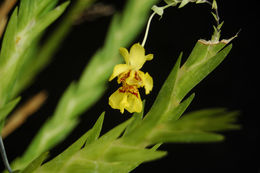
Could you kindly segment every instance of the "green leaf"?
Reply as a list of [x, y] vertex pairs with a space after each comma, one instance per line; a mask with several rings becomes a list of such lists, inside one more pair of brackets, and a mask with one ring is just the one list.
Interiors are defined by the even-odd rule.
[[211, 12], [211, 13], [213, 16], [215, 20], [216, 21], [220, 20], [219, 19], [215, 13]]
[[110, 162], [142, 162], [149, 161], [160, 158], [164, 156], [165, 156], [166, 152], [159, 151], [155, 151], [148, 149], [143, 149], [131, 147], [117, 145], [113, 145], [106, 154], [106, 157], [103, 159]]
[[226, 46], [226, 43], [224, 42], [211, 43], [210, 41], [200, 40], [196, 43], [196, 44], [187, 60], [184, 65], [183, 67], [187, 68], [187, 69], [192, 67], [203, 62], [205, 62], [212, 58]]
[[188, 4], [190, 1], [191, 0], [182, 0], [180, 6], [179, 4], [179, 8], [181, 8]]
[[154, 143], [163, 142], [167, 143], [171, 142], [172, 143], [186, 143], [211, 142], [215, 142], [222, 141], [224, 138], [224, 136], [219, 134], [212, 133], [200, 131], [177, 131], [179, 130], [174, 131], [164, 130], [166, 131], [161, 130], [155, 135], [154, 135], [152, 139], [149, 139]]
[[164, 122], [162, 121], [168, 122], [172, 122], [178, 120], [180, 117], [188, 107], [192, 101], [195, 95], [196, 94], [191, 94], [193, 95], [189, 96], [186, 100], [181, 103], [175, 108], [171, 111], [170, 111], [163, 117], [165, 118], [160, 121]]
[[[0, 108], [0, 123], [3, 123], [6, 117], [14, 108], [19, 102], [21, 98], [19, 97], [14, 100], [6, 104], [4, 107]], [[1, 133], [2, 128], [1, 126], [0, 131]]]
[[171, 72], [164, 83], [148, 115], [149, 115], [148, 117], [151, 116], [158, 116], [158, 115], [168, 111], [171, 110], [179, 104], [175, 102], [174, 97], [174, 93], [176, 80], [178, 75], [181, 63], [181, 61], [183, 53], [181, 53], [176, 63]]
[[12, 101], [11, 101], [3, 107], [1, 108], [0, 109], [0, 121], [2, 121], [13, 109], [19, 102], [21, 99], [19, 96], [18, 98], [17, 98]]
[[164, 13], [164, 9], [155, 5], [151, 8], [157, 15], [158, 15], [162, 17], [163, 13]]
[[157, 125], [155, 129], [153, 129], [145, 140], [150, 142], [151, 144], [155, 143], [166, 142], [215, 142], [223, 140], [225, 136], [212, 132], [231, 130], [236, 130], [240, 128], [240, 126], [234, 123], [236, 122], [239, 112], [235, 111], [229, 112], [222, 108], [216, 109], [208, 109], [196, 111], [187, 114], [182, 116], [179, 120], [175, 121], [171, 120], [169, 121], [165, 121]]
[[175, 89], [175, 97], [176, 101], [181, 101], [186, 94], [203, 79], [219, 65], [225, 58], [228, 54], [232, 47], [232, 45], [231, 44], [219, 52], [218, 51], [226, 44], [222, 43], [214, 44], [209, 44], [205, 45], [204, 43], [198, 42], [195, 47], [186, 63], [181, 67], [179, 74], [177, 83]]
[[[172, 99], [175, 85], [175, 83], [178, 73], [181, 61], [182, 53], [181, 53], [173, 69], [165, 82], [162, 87], [152, 107], [142, 122], [137, 128], [127, 135], [124, 139], [126, 143], [131, 142], [138, 143], [144, 139], [144, 136], [148, 135], [153, 128], [157, 125], [162, 117], [168, 110], [172, 110], [174, 106], [176, 106]], [[135, 138], [135, 141], [131, 140]]]
[[173, 4], [173, 6], [177, 5], [179, 2], [176, 0], [164, 0], [166, 4], [167, 2], [168, 6], [169, 4]]
[[[69, 120], [71, 121], [61, 122], [58, 127], [56, 124], [48, 123], [48, 126], [44, 127], [47, 129], [41, 129], [38, 133], [34, 140], [34, 141], [27, 150], [28, 154], [27, 154], [22, 157], [15, 160], [11, 165], [13, 168], [18, 169], [22, 169], [27, 166], [30, 162], [39, 156], [38, 152], [39, 153], [43, 152], [45, 147], [50, 147], [58, 143], [56, 142], [62, 140], [67, 136], [63, 134], [65, 134], [71, 131], [78, 123], [76, 120]], [[44, 133], [48, 128], [53, 129], [50, 133]], [[49, 121], [48, 119], [47, 122]]]
[[45, 15], [46, 14], [54, 8], [58, 1], [59, 0], [21, 0], [19, 8], [19, 30], [24, 30], [24, 28], [26, 28], [28, 24], [29, 23], [38, 18]]
[[208, 109], [196, 111], [189, 113], [185, 115], [175, 124], [175, 128], [184, 129], [200, 130], [205, 131], [210, 131], [208, 132], [215, 131], [237, 130], [241, 127], [235, 123], [239, 114], [239, 112], [237, 111], [231, 111], [231, 112], [224, 109], [218, 109]]
[[202, 0], [196, 0], [196, 2], [197, 4], [202, 3], [206, 3], [208, 1]]
[[55, 158], [50, 162], [49, 162], [45, 165], [44, 166], [43, 170], [51, 170], [54, 172], [58, 172], [62, 170], [65, 165], [69, 162], [71, 161], [69, 160], [74, 158], [72, 157], [79, 152], [82, 148], [83, 146], [85, 147], [93, 142], [95, 142], [97, 139], [102, 128], [103, 121], [104, 119], [104, 114], [106, 113], [102, 113], [96, 122], [92, 129], [91, 129], [87, 132], [79, 139], [62, 153]]
[[[7, 61], [9, 61], [8, 57], [10, 57], [10, 55], [15, 48], [15, 34], [17, 31], [17, 14], [18, 8], [15, 8], [15, 9], [12, 14], [7, 26], [6, 31], [4, 35], [1, 49], [0, 58], [0, 72], [2, 68], [6, 68], [4, 66], [6, 65]], [[4, 82], [2, 76], [1, 77], [1, 83]]]
[[234, 124], [237, 118], [238, 112], [236, 111], [229, 112], [222, 108], [217, 109], [208, 109], [196, 111], [187, 114], [182, 116], [179, 120], [166, 122], [157, 127], [157, 129], [153, 131], [150, 135], [148, 139], [153, 143], [164, 142], [209, 142], [220, 141], [225, 138], [221, 135], [212, 132], [230, 130], [234, 130], [239, 129], [239, 125]]
[[[44, 43], [40, 43], [38, 38], [36, 43], [31, 44], [30, 48], [32, 49], [32, 46], [35, 46], [36, 48], [35, 52], [28, 57], [24, 63], [21, 71], [24, 72], [19, 75], [14, 87], [14, 91], [13, 95], [15, 96], [33, 82], [38, 73], [46, 67], [52, 59], [54, 55], [58, 50], [61, 44], [69, 33], [74, 25], [75, 20], [79, 18], [85, 10], [89, 8], [95, 0], [79, 0], [74, 3], [70, 4], [72, 5], [69, 10], [58, 24], [54, 31], [49, 34], [47, 38], [44, 38]], [[43, 16], [56, 6], [58, 0], [41, 0], [37, 2], [37, 8], [36, 8], [38, 16]]]
[[[119, 125], [98, 139], [96, 138], [100, 131], [104, 116], [104, 112], [98, 120], [92, 129], [88, 132], [86, 136], [75, 143], [70, 147], [63, 153], [53, 160], [44, 164], [41, 168], [36, 171], [38, 172], [54, 172], [59, 173], [68, 172], [72, 170], [75, 166], [73, 165], [78, 165], [78, 168], [76, 170], [80, 169], [85, 171], [94, 169], [98, 169], [99, 166], [102, 167], [102, 165], [105, 161], [99, 164], [98, 158], [106, 153], [106, 149], [107, 151], [113, 143], [120, 135], [124, 131], [126, 127], [131, 121], [131, 119]], [[87, 138], [91, 136], [92, 134], [91, 141], [81, 149], [83, 141]], [[97, 159], [96, 163], [97, 167], [91, 168], [92, 162]], [[111, 169], [113, 168], [108, 168]]]
[[36, 1], [35, 2], [35, 7], [34, 5], [35, 11], [35, 15], [38, 17], [40, 17], [46, 14], [50, 11], [56, 6], [59, 1], [57, 0], [38, 0]]
[[196, 119], [194, 120], [205, 117], [213, 116], [225, 113], [228, 110], [225, 108], [207, 108], [209, 109], [204, 109], [190, 112], [185, 114], [186, 115], [182, 117], [182, 121], [183, 120], [187, 118], [191, 120]]
[[217, 28], [219, 31], [222, 27], [224, 23], [224, 21], [222, 21], [217, 27]]
[[132, 120], [131, 118], [123, 123], [117, 126], [101, 137], [97, 141], [90, 144], [86, 147], [84, 149], [84, 153], [89, 155], [87, 156], [92, 159], [95, 158], [99, 155], [106, 150], [106, 148], [110, 146], [112, 142], [118, 138], [123, 132], [125, 129], [129, 124]]
[[[28, 57], [26, 54], [30, 52], [30, 48], [35, 39], [39, 39], [39, 37], [44, 29], [60, 16], [65, 9], [69, 2], [64, 3], [55, 9], [51, 10], [53, 3], [47, 4], [43, 7], [47, 9], [41, 9], [41, 3], [37, 3], [38, 0], [21, 0], [20, 7], [15, 9], [8, 24], [7, 28], [2, 45], [0, 57], [0, 72], [1, 76], [0, 99], [0, 108], [6, 104], [9, 100], [13, 98], [14, 94], [15, 84], [19, 75], [22, 73], [22, 66], [26, 61]], [[32, 46], [32, 49], [35, 49], [35, 46]], [[50, 11], [47, 14], [46, 11]]]
[[164, 143], [159, 143], [155, 145], [151, 148], [151, 150], [155, 151]]
[[[119, 166], [118, 164], [115, 172], [125, 172], [127, 173], [134, 169], [142, 163], [147, 161], [151, 161], [157, 159], [158, 159], [166, 155], [167, 153], [163, 151], [156, 151], [159, 147], [162, 144], [158, 144], [154, 146], [150, 149], [146, 149], [142, 147], [138, 148], [138, 147], [125, 144], [121, 143], [122, 142], [120, 139], [119, 141], [115, 141], [114, 145], [110, 148], [106, 155], [109, 155], [109, 157], [104, 157], [107, 158], [111, 157], [112, 158], [107, 160], [108, 162], [113, 164], [117, 163], [121, 163], [120, 164]], [[110, 151], [112, 150], [116, 151], [114, 152]], [[115, 162], [112, 161], [114, 160]]]
[[132, 121], [127, 127], [125, 131], [123, 136], [127, 136], [129, 134], [133, 131], [134, 131], [134, 130], [141, 122], [143, 118], [145, 103], [145, 99], [143, 102], [143, 108], [141, 112], [139, 113], [135, 113], [131, 116], [134, 118], [132, 118], [133, 120]]
[[19, 31], [22, 30], [28, 25], [29, 21], [31, 21], [34, 16], [35, 8], [34, 9], [35, 4], [35, 1], [29, 0], [21, 0], [19, 8], [19, 14], [18, 12], [19, 18]]
[[104, 119], [105, 112], [103, 112], [100, 116], [99, 118], [92, 129], [90, 134], [86, 142], [85, 146], [87, 146], [97, 140], [100, 134], [102, 127], [102, 126]]
[[40, 167], [44, 160], [48, 157], [49, 153], [47, 152], [44, 153], [37, 158], [33, 161], [22, 171], [19, 173], [32, 173], [37, 169]]
[[36, 23], [34, 28], [34, 32], [31, 33], [29, 37], [32, 39], [33, 39], [47, 27], [52, 23], [62, 14], [69, 4], [69, 1], [65, 2], [53, 10], [49, 12], [43, 16], [40, 16], [38, 20], [36, 20]]
[[[60, 155], [57, 157], [62, 157], [62, 158], [64, 161], [64, 157], [71, 156], [76, 152], [82, 148], [85, 143], [85, 147], [86, 146], [91, 143], [95, 141], [98, 137], [102, 128], [102, 126], [104, 118], [105, 112], [100, 115], [100, 116], [91, 130], [90, 130], [86, 133], [79, 139], [67, 149]], [[66, 155], [68, 156], [63, 156]]]
[[[182, 116], [179, 120], [171, 120], [167, 121], [167, 119], [163, 122], [158, 124], [154, 130], [147, 136], [145, 140], [150, 142], [150, 144], [158, 143], [163, 142], [215, 142], [223, 140], [225, 136], [213, 132], [231, 130], [236, 130], [241, 127], [235, 123], [240, 112], [234, 111], [229, 112], [222, 108], [216, 108], [214, 109], [206, 109], [192, 112]], [[188, 102], [189, 98], [181, 104]]]
[[212, 9], [217, 10], [218, 7], [217, 4], [216, 0], [213, 0], [212, 7]]

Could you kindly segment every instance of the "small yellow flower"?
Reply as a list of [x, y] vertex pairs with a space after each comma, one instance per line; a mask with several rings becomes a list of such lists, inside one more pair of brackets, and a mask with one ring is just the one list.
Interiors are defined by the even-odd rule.
[[112, 108], [117, 109], [119, 109], [121, 113], [124, 113], [124, 109], [128, 110], [130, 113], [137, 112], [141, 112], [142, 110], [142, 102], [138, 89], [134, 86], [124, 85], [121, 87], [109, 97], [109, 104]]
[[135, 112], [141, 112], [142, 108], [142, 103], [138, 89], [138, 88], [143, 87], [145, 88], [145, 94], [149, 94], [153, 87], [153, 80], [151, 76], [147, 73], [140, 71], [145, 62], [153, 59], [153, 54], [145, 55], [145, 50], [138, 42], [131, 47], [130, 52], [124, 48], [120, 48], [120, 54], [125, 58], [125, 64], [119, 64], [115, 66], [112, 74], [108, 81], [110, 81], [117, 77], [118, 77], [117, 83], [122, 83], [122, 87], [121, 87], [109, 97], [109, 105], [115, 109], [119, 109], [123, 113], [126, 108], [130, 113]]

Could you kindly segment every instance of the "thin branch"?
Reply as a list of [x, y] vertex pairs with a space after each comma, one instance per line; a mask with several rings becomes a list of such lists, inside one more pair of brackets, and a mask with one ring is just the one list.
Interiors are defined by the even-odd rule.
[[109, 16], [115, 13], [116, 11], [115, 7], [114, 6], [109, 4], [97, 3], [98, 4], [94, 4], [92, 7], [85, 10], [84, 11], [79, 17], [78, 15], [78, 19], [75, 20], [74, 24], [77, 25], [78, 25], [86, 21], [93, 21], [97, 19], [98, 18], [105, 16]]
[[144, 37], [141, 45], [142, 45], [143, 48], [146, 42], [149, 31], [150, 26], [152, 18], [153, 18], [156, 13], [154, 11], [151, 16], [149, 18], [146, 29]]
[[0, 150], [1, 156], [5, 166], [9, 173], [12, 173], [13, 172], [10, 166], [7, 156], [4, 145], [1, 135], [0, 137]]
[[7, 22], [8, 16], [8, 14], [12, 8], [13, 8], [17, 1], [18, 0], [6, 0], [1, 4], [0, 9], [0, 39], [3, 33]]

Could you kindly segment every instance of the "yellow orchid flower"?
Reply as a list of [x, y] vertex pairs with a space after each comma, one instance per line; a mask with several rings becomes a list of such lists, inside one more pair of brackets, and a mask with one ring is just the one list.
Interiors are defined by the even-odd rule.
[[124, 109], [131, 113], [136, 112], [141, 112], [142, 110], [142, 101], [140, 97], [139, 91], [138, 91], [137, 87], [133, 86], [124, 85], [121, 87], [109, 97], [109, 105], [114, 109], [119, 109], [121, 113], [124, 113]]
[[153, 80], [151, 76], [147, 73], [140, 71], [145, 62], [153, 59], [153, 54], [145, 55], [145, 50], [138, 42], [131, 47], [130, 52], [124, 48], [119, 49], [120, 53], [124, 58], [126, 64], [119, 64], [115, 66], [112, 74], [108, 81], [110, 81], [117, 77], [118, 77], [117, 83], [122, 83], [122, 87], [121, 87], [109, 97], [109, 105], [115, 109], [119, 109], [123, 113], [126, 108], [130, 113], [135, 112], [141, 112], [142, 108], [142, 103], [138, 89], [138, 88], [143, 87], [145, 88], [145, 94], [149, 94], [153, 87]]

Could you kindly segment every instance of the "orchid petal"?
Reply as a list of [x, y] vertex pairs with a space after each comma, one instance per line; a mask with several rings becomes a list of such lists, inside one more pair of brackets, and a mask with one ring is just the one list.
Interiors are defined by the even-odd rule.
[[131, 66], [130, 66], [126, 64], [119, 64], [115, 66], [113, 70], [113, 72], [109, 79], [109, 81], [113, 80], [113, 79], [122, 73], [127, 71], [131, 69]]

